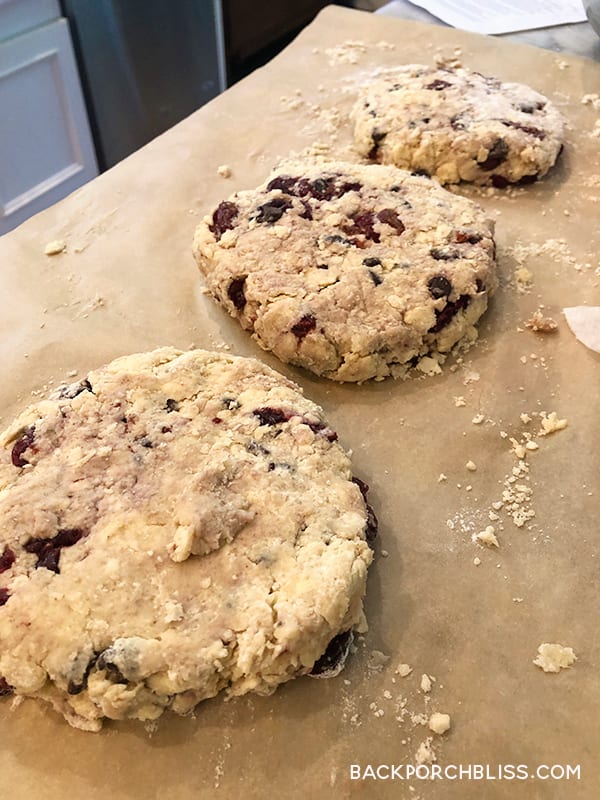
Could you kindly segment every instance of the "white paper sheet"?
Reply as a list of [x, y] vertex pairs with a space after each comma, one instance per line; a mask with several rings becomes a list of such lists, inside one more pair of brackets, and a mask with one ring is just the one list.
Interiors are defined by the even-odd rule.
[[562, 24], [581, 22], [587, 20], [580, 0], [498, 0], [488, 0], [484, 3], [479, 0], [409, 0], [414, 4], [424, 9], [453, 27], [484, 34], [498, 34], [549, 27]]

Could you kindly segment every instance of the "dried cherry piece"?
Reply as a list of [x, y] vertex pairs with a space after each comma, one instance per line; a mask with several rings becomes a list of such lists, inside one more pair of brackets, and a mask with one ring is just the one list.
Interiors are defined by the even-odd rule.
[[535, 183], [539, 177], [538, 173], [532, 173], [534, 174], [526, 175], [522, 176], [517, 182], [518, 185], [527, 185]]
[[311, 422], [303, 418], [303, 422], [310, 428], [313, 433], [323, 435], [328, 441], [333, 442], [337, 441], [338, 437], [337, 433], [324, 423], [319, 421], [320, 422]]
[[362, 235], [367, 239], [376, 243], [380, 243], [380, 234], [375, 231], [373, 225], [374, 225], [375, 217], [371, 211], [351, 217], [352, 224], [343, 227], [344, 232], [350, 235]]
[[405, 226], [398, 216], [395, 210], [386, 208], [377, 213], [377, 217], [379, 221], [390, 226], [396, 231], [398, 235], [402, 234], [405, 230]]
[[305, 337], [305, 336], [316, 328], [316, 318], [311, 314], [306, 314], [297, 322], [291, 327], [291, 331], [301, 342]]
[[350, 630], [339, 634], [330, 641], [324, 653], [315, 663], [309, 675], [318, 676], [325, 676], [329, 674], [333, 677], [340, 672], [344, 665], [350, 650], [353, 639], [353, 632]]
[[446, 327], [458, 312], [468, 306], [471, 299], [469, 295], [462, 295], [455, 301], [449, 301], [441, 311], [436, 309], [435, 311], [436, 317], [436, 323], [429, 329], [428, 333], [436, 333]]
[[434, 299], [438, 299], [444, 297], [448, 297], [452, 291], [452, 284], [445, 276], [437, 275], [429, 279], [428, 284], [428, 288], [429, 292]]
[[6, 603], [10, 596], [10, 591], [6, 588], [0, 588], [0, 606], [2, 606]]
[[273, 224], [279, 220], [286, 211], [292, 207], [292, 204], [290, 200], [283, 198], [275, 198], [262, 205], [258, 209], [258, 214], [255, 220], [259, 223]]
[[288, 421], [292, 416], [290, 413], [279, 408], [264, 407], [253, 410], [253, 414], [259, 418], [261, 425], [266, 425], [273, 426]]
[[481, 241], [482, 237], [480, 234], [465, 232], [467, 231], [460, 231], [456, 230], [454, 234], [454, 242], [459, 243], [464, 243], [475, 244]]
[[9, 569], [15, 561], [16, 557], [14, 553], [11, 548], [7, 545], [5, 545], [2, 555], [0, 557], [0, 573], [1, 573]]
[[309, 204], [306, 200], [301, 199], [300, 202], [302, 203], [304, 210], [303, 212], [299, 214], [300, 218], [308, 220], [313, 220], [312, 210]]
[[59, 562], [61, 549], [65, 547], [70, 547], [77, 543], [86, 533], [80, 528], [71, 528], [69, 529], [60, 529], [54, 537], [50, 538], [31, 538], [24, 543], [24, 548], [26, 552], [37, 555], [36, 568], [45, 568], [56, 573], [60, 573]]
[[240, 311], [246, 306], [245, 285], [247, 276], [242, 276], [232, 280], [227, 290], [228, 297], [238, 311]]
[[430, 90], [440, 91], [453, 85], [450, 82], [439, 79], [435, 79], [430, 83], [423, 88]]
[[507, 127], [518, 129], [532, 136], [537, 139], [542, 140], [546, 139], [546, 133], [537, 127], [524, 125], [520, 123], [512, 121], [506, 120], [501, 120], [502, 124]]
[[496, 188], [500, 188], [502, 189], [507, 187], [511, 183], [508, 179], [503, 176], [493, 174], [491, 178], [492, 185]]
[[509, 154], [509, 147], [505, 140], [498, 138], [496, 138], [489, 150], [487, 158], [482, 162], [478, 162], [478, 166], [485, 171], [491, 171], [506, 161]]
[[298, 180], [297, 178], [286, 175], [281, 175], [276, 177], [267, 184], [266, 191], [279, 190], [285, 193], [292, 194]]
[[378, 520], [372, 506], [369, 504], [368, 499], [369, 486], [365, 482], [358, 478], [353, 476], [351, 481], [357, 485], [364, 499], [367, 513], [367, 521], [365, 535], [367, 543], [371, 544], [376, 539], [378, 531]]
[[35, 426], [31, 426], [26, 429], [13, 446], [11, 453], [11, 460], [13, 465], [17, 467], [23, 467], [31, 463], [22, 455], [33, 445], [35, 438]]
[[228, 201], [222, 201], [214, 211], [212, 219], [212, 225], [209, 225], [209, 230], [214, 234], [217, 241], [220, 240], [224, 232], [234, 227], [234, 221], [239, 213], [239, 209], [235, 203]]

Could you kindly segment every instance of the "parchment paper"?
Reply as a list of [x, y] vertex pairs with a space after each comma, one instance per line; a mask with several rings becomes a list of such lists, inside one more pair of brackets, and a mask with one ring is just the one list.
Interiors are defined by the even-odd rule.
[[[580, 99], [600, 88], [600, 67], [593, 62], [441, 28], [329, 7], [279, 57], [121, 164], [0, 241], [1, 332], [0, 411], [3, 426], [39, 392], [118, 356], [163, 345], [229, 348], [236, 354], [257, 356], [299, 382], [311, 398], [322, 404], [346, 447], [353, 450], [356, 474], [368, 482], [381, 525], [376, 560], [370, 572], [367, 607], [370, 629], [344, 674], [330, 681], [295, 680], [269, 698], [214, 699], [199, 707], [194, 718], [165, 717], [152, 736], [139, 723], [109, 723], [99, 735], [74, 731], [55, 714], [29, 700], [13, 711], [10, 699], [0, 702], [0, 789], [12, 799], [239, 798], [590, 798], [600, 796], [599, 663], [598, 499], [600, 358], [575, 340], [560, 314], [561, 307], [599, 303], [600, 139], [590, 136], [600, 111]], [[460, 188], [496, 215], [502, 285], [480, 327], [480, 342], [439, 377], [337, 386], [283, 365], [263, 352], [204, 293], [190, 252], [193, 230], [202, 213], [235, 190], [257, 185], [279, 158], [319, 142], [347, 155], [351, 135], [345, 121], [357, 85], [379, 68], [453, 55], [458, 46], [463, 64], [504, 79], [525, 81], [554, 99], [569, 119], [568, 142], [559, 166], [539, 184], [503, 193]], [[432, 742], [439, 764], [513, 764], [581, 764], [580, 781], [410, 781], [350, 781], [350, 765], [414, 764], [417, 749], [430, 733], [418, 718], [435, 710], [451, 714], [452, 729]], [[527, 455], [534, 519], [519, 529], [501, 508], [498, 522], [488, 519], [516, 462], [508, 437], [538, 432], [542, 410], [568, 420], [567, 428], [537, 440], [540, 449]], [[574, 647], [579, 661], [559, 674], [545, 674], [531, 663], [542, 641]], [[523, 325], [539, 305], [560, 324], [555, 335], [536, 335]], [[474, 545], [470, 535], [494, 523], [501, 548], [493, 551]], [[528, 292], [517, 292], [512, 273], [522, 264], [529, 269], [533, 282]], [[67, 252], [51, 257], [43, 255], [46, 243], [64, 238]], [[419, 688], [423, 672], [436, 678], [427, 697]], [[414, 668], [406, 678], [394, 672], [401, 662]], [[224, 163], [232, 169], [228, 179], [216, 172]]]

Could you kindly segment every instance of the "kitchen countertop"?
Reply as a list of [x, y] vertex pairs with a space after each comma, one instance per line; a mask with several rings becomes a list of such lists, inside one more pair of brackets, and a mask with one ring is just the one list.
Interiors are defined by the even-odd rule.
[[[532, 45], [557, 52], [571, 53], [593, 59], [600, 62], [600, 39], [588, 22], [563, 25], [547, 28], [497, 35], [498, 39]], [[380, 8], [374, 13], [448, 27], [444, 22], [427, 11], [405, 0], [394, 0]]]

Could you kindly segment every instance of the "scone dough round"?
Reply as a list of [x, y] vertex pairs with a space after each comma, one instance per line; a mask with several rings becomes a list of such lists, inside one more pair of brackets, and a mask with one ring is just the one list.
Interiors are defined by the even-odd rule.
[[360, 153], [371, 160], [427, 174], [443, 184], [452, 184], [464, 181], [482, 185], [491, 184], [500, 188], [516, 183], [530, 183], [545, 175], [554, 164], [563, 146], [565, 124], [562, 115], [548, 99], [528, 86], [517, 83], [508, 83], [461, 68], [454, 69], [407, 65], [377, 78], [365, 86], [352, 111], [355, 143]]
[[402, 376], [423, 357], [447, 352], [465, 336], [475, 337], [474, 325], [487, 307], [488, 297], [497, 287], [493, 225], [476, 203], [443, 190], [436, 182], [390, 166], [365, 165], [336, 162], [313, 164], [290, 162], [256, 190], [238, 192], [216, 208], [195, 231], [194, 254], [213, 296], [254, 335], [259, 344], [283, 360], [339, 382]]
[[199, 351], [181, 352], [167, 348], [150, 353], [123, 357], [25, 411], [0, 437], [0, 692], [48, 700], [74, 726], [96, 731], [104, 718], [153, 720], [167, 708], [181, 714], [223, 689], [233, 696], [252, 691], [266, 694], [294, 676], [309, 673], [333, 638], [361, 624], [367, 569], [372, 557], [367, 538], [372, 521], [362, 482], [352, 478], [350, 462], [318, 406], [307, 400], [297, 386], [255, 360]]

